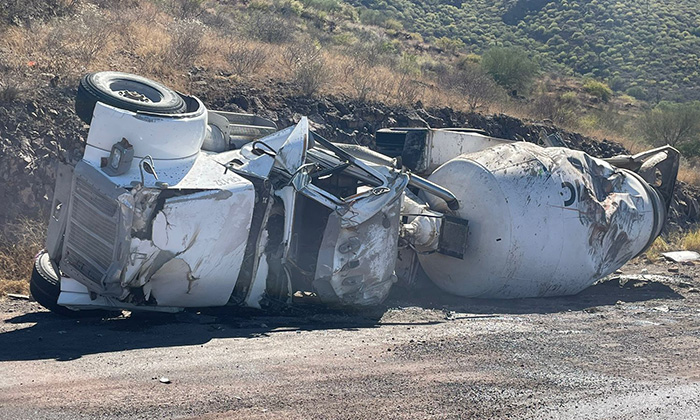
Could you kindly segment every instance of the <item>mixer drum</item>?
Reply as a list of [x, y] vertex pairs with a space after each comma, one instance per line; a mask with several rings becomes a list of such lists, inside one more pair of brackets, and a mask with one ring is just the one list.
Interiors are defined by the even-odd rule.
[[[660, 232], [665, 218], [666, 207], [658, 193], [634, 172], [618, 168], [581, 152], [563, 148], [543, 148], [530, 143], [521, 142], [497, 146], [480, 152], [458, 156], [437, 169], [428, 179], [451, 190], [459, 198], [460, 208], [455, 215], [468, 221], [469, 230], [464, 258], [459, 259], [437, 253], [419, 255], [421, 266], [434, 283], [450, 293], [467, 297], [517, 298], [575, 294], [618, 269], [627, 261], [646, 249]], [[435, 209], [445, 205], [431, 196], [428, 200]]]

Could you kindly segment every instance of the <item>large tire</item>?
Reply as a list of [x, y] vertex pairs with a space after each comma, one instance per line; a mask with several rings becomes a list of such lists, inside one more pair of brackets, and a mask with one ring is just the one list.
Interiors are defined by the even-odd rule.
[[95, 105], [98, 101], [118, 108], [133, 111], [142, 111], [163, 114], [177, 114], [186, 112], [187, 107], [183, 98], [174, 91], [159, 83], [141, 76], [118, 72], [107, 71], [86, 74], [80, 81], [76, 98], [76, 114], [87, 124], [91, 123]]
[[44, 307], [54, 313], [64, 316], [73, 318], [102, 317], [115, 314], [116, 312], [101, 310], [84, 310], [78, 311], [69, 309], [57, 303], [60, 292], [60, 281], [52, 266], [49, 254], [45, 251], [41, 251], [35, 258], [34, 266], [30, 281], [30, 291], [33, 298]]
[[70, 315], [73, 311], [57, 304], [58, 297], [60, 293], [60, 281], [51, 264], [49, 255], [46, 251], [42, 251], [35, 257], [34, 266], [30, 281], [30, 291], [32, 296], [39, 304], [53, 312], [63, 315]]

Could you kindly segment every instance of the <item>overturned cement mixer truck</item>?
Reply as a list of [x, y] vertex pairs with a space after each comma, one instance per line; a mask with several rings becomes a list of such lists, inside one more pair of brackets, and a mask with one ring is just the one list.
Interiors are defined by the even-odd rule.
[[602, 160], [571, 149], [495, 138], [468, 129], [388, 128], [376, 132], [376, 150], [332, 142], [311, 131], [306, 118], [279, 132], [273, 122], [253, 115], [208, 110], [199, 99], [179, 93], [151, 80], [122, 72], [97, 72], [82, 77], [76, 100], [77, 115], [90, 126], [83, 158], [76, 166], [59, 166], [45, 249], [37, 256], [30, 286], [35, 300], [54, 312], [70, 315], [89, 309], [175, 311], [185, 308], [229, 305], [264, 308], [310, 298], [331, 305], [361, 306], [382, 303], [397, 280], [411, 285], [420, 267], [438, 288], [466, 297], [511, 298], [576, 294], [648, 248], [664, 225], [678, 170], [678, 152], [670, 147]]

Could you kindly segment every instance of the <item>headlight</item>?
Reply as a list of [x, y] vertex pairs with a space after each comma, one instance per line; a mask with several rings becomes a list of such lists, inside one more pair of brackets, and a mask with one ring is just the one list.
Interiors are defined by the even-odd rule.
[[120, 142], [113, 144], [110, 154], [108, 158], [103, 158], [101, 164], [102, 169], [108, 176], [117, 176], [126, 173], [130, 168], [134, 155], [133, 146], [124, 137]]
[[122, 152], [118, 149], [114, 147], [113, 147], [111, 151], [110, 158], [110, 165], [114, 170], [118, 169], [122, 156]]

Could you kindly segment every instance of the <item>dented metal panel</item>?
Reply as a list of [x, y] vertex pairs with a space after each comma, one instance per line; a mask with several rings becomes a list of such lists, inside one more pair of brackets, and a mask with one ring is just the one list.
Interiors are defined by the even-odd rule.
[[[227, 303], [243, 258], [255, 199], [252, 183], [225, 168], [202, 153], [191, 159], [167, 166], [160, 177], [174, 183], [169, 188], [167, 183], [154, 186], [155, 176], [142, 185], [132, 170], [123, 176], [109, 177], [86, 161], [79, 163], [74, 177], [69, 229], [67, 229], [61, 268], [89, 289], [111, 299], [111, 305], [118, 301], [175, 307], [223, 305]], [[128, 182], [130, 188], [120, 187]], [[131, 121], [129, 115], [123, 122]]]
[[[197, 306], [218, 306], [226, 304], [235, 285], [235, 275], [241, 267], [252, 216], [254, 197], [252, 185], [241, 184], [239, 188], [227, 190], [208, 191], [167, 199], [162, 210], [155, 215], [152, 228], [152, 244], [168, 257], [159, 269], [152, 273], [149, 279], [151, 294], [159, 305], [188, 307]], [[148, 267], [142, 266], [142, 271]]]
[[50, 257], [51, 256], [55, 262], [61, 254], [63, 243], [63, 238], [67, 223], [72, 186], [74, 168], [66, 164], [59, 164], [56, 173], [56, 181], [50, 214], [49, 224], [46, 237], [45, 248]]
[[[639, 252], [658, 234], [658, 196], [636, 176], [578, 151], [558, 148], [542, 148], [526, 142], [494, 147], [478, 153], [458, 157], [433, 173], [429, 179], [441, 185], [460, 185], [455, 191], [462, 207], [456, 214], [469, 221], [469, 238], [464, 259], [460, 260], [439, 254], [419, 255], [420, 263], [432, 280], [449, 292], [464, 296], [509, 298], [574, 294], [589, 286], [598, 279], [614, 271]], [[435, 199], [429, 198], [432, 208], [443, 208]]]
[[337, 214], [331, 215], [325, 231], [315, 275], [314, 286], [322, 301], [326, 302], [360, 306], [378, 304], [386, 298], [392, 285], [396, 280], [394, 269], [398, 251], [399, 214], [401, 203], [401, 195], [395, 195], [393, 201], [385, 204], [381, 210], [360, 224], [344, 227], [342, 221], [344, 217]]

